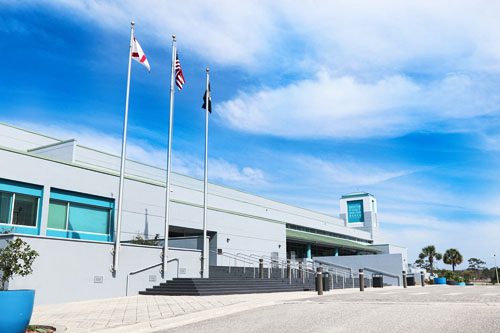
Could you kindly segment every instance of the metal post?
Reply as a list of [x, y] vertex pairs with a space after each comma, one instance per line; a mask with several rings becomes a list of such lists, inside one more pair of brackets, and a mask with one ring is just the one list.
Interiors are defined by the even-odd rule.
[[168, 244], [170, 209], [170, 181], [171, 171], [172, 149], [173, 126], [174, 112], [174, 103], [175, 87], [174, 89], [175, 81], [174, 79], [175, 75], [176, 49], [176, 39], [175, 35], [172, 35], [172, 56], [171, 71], [170, 94], [170, 101], [169, 124], [168, 139], [167, 158], [167, 162], [165, 196], [165, 205], [164, 228], [164, 242], [162, 252], [162, 278], [165, 278], [168, 258]]
[[323, 295], [323, 280], [322, 267], [318, 267], [317, 269], [316, 282], [316, 286], [318, 294], [319, 295]]
[[406, 271], [402, 271], [403, 279], [403, 287], [406, 288], [407, 288], [407, 275]]
[[134, 33], [134, 21], [132, 21], [131, 26], [129, 50], [128, 69], [126, 91], [126, 96], [124, 118], [122, 144], [121, 157], [118, 198], [117, 213], [116, 232], [113, 253], [113, 262], [112, 271], [115, 275], [118, 268], [119, 258], [120, 244], [122, 215], [123, 191], [124, 175], [126, 155], [127, 128], [129, 104], [130, 79], [131, 77], [131, 56]]
[[421, 286], [424, 287], [425, 287], [424, 274], [423, 270], [420, 274], [421, 280]]
[[291, 275], [291, 262], [288, 258], [287, 263], [287, 276], [289, 280], [289, 284], [291, 284], [291, 280], [292, 276]]
[[206, 98], [205, 102], [206, 106], [205, 113], [205, 141], [204, 180], [204, 189], [203, 212], [203, 241], [202, 264], [202, 278], [208, 277], [205, 267], [207, 264], [207, 245], [206, 241], [207, 235], [207, 210], [208, 188], [208, 125], [210, 96], [209, 85], [209, 69], [207, 66], [206, 71]]
[[359, 287], [361, 292], [365, 291], [364, 290], [364, 273], [363, 269], [359, 269]]
[[264, 273], [263, 260], [261, 257], [259, 260], [259, 278], [262, 279], [264, 278]]
[[499, 280], [498, 268], [496, 258], [496, 254], [493, 255], [495, 261], [495, 265], [496, 277], [497, 284], [499, 284], [500, 283]]

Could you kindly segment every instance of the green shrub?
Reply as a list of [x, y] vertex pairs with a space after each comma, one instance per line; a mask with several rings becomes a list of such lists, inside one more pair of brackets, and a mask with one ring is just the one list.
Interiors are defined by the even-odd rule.
[[7, 241], [7, 246], [0, 250], [0, 270], [2, 274], [0, 278], [0, 290], [5, 290], [5, 285], [14, 275], [27, 276], [33, 272], [32, 265], [35, 259], [39, 254], [29, 246], [30, 245], [19, 238], [17, 238], [13, 241]]

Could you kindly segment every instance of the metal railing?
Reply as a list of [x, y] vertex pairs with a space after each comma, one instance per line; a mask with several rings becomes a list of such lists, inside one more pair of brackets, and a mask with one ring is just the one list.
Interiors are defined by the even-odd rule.
[[[128, 273], [126, 279], [126, 296], [128, 296], [129, 282], [129, 277], [136, 274], [161, 266], [164, 263], [160, 263], [156, 264], [134, 271]], [[179, 272], [180, 262], [178, 258], [175, 258], [168, 260], [167, 263], [175, 261], [177, 264], [177, 272], [176, 276], [178, 279], [179, 275]]]

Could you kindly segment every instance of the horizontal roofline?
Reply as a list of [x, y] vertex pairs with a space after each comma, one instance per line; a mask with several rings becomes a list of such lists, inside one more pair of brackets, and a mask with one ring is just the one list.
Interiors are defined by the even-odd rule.
[[341, 199], [351, 198], [358, 197], [367, 197], [369, 196], [373, 197], [375, 196], [367, 192], [355, 192], [353, 193], [349, 193], [341, 196]]

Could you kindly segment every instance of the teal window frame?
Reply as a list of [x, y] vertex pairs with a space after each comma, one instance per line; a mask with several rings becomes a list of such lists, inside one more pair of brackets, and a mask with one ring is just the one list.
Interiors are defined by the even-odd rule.
[[[50, 203], [66, 204], [66, 216], [65, 229], [49, 228], [49, 220], [47, 223], [46, 235], [51, 237], [75, 239], [98, 241], [108, 242], [112, 242], [114, 237], [114, 198], [101, 197], [82, 193], [52, 188], [50, 195]], [[75, 207], [91, 209], [94, 208], [97, 210], [108, 210], [108, 233], [103, 233], [75, 230], [71, 230], [70, 227], [69, 221], [71, 214], [71, 206]]]
[[[43, 186], [27, 183], [6, 179], [0, 178], [0, 192], [11, 194], [9, 219], [8, 223], [0, 223], [0, 232], [7, 232], [32, 235], [40, 235], [40, 230], [43, 202]], [[13, 224], [13, 210], [15, 203], [16, 194], [33, 197], [37, 199], [37, 204], [35, 222], [35, 226], [29, 226]]]

